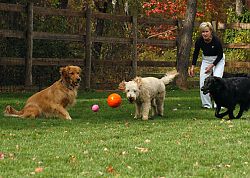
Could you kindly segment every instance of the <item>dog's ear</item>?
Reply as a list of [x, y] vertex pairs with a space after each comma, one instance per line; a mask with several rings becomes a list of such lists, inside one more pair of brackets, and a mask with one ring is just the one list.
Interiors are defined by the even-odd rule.
[[135, 77], [134, 80], [137, 84], [140, 84], [141, 82], [141, 77]]
[[78, 66], [76, 66], [78, 72], [81, 73], [82, 71], [82, 69]]
[[125, 91], [126, 81], [124, 80], [119, 84], [118, 89], [122, 91]]
[[133, 80], [137, 83], [138, 87], [139, 89], [142, 84], [142, 78], [141, 77], [137, 77]]
[[60, 70], [60, 74], [62, 78], [66, 78], [68, 74], [67, 73], [67, 67], [61, 67]]
[[222, 81], [223, 80], [219, 77], [215, 77], [215, 75], [213, 78], [215, 83], [221, 83]]

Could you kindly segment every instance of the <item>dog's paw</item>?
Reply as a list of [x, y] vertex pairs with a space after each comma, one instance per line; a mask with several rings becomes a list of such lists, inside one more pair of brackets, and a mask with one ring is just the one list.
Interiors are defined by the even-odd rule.
[[216, 117], [220, 119], [221, 119], [226, 115], [215, 113], [215, 117]]
[[4, 114], [10, 114], [11, 112], [11, 106], [9, 105], [7, 105], [4, 111]]
[[138, 116], [134, 116], [134, 119], [140, 119], [142, 117]]
[[148, 116], [144, 116], [143, 115], [142, 120], [148, 120], [149, 119]]
[[64, 119], [68, 120], [72, 120], [73, 119], [69, 116], [68, 116]]

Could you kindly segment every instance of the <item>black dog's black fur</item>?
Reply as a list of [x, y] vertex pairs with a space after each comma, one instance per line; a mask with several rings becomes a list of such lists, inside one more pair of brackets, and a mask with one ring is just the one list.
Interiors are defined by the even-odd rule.
[[[210, 95], [215, 102], [217, 106], [215, 113], [216, 118], [222, 118], [228, 114], [230, 119], [240, 118], [242, 116], [243, 112], [248, 110], [250, 107], [250, 78], [246, 77], [221, 78], [212, 76], [209, 77], [205, 79], [204, 85], [201, 89], [202, 92], [203, 90], [203, 94], [211, 93], [210, 94]], [[233, 112], [237, 104], [241, 105], [240, 106], [240, 110], [237, 116], [235, 118]], [[228, 109], [226, 112], [220, 114], [221, 107], [224, 107]]]
[[250, 78], [250, 74], [244, 73], [232, 73], [224, 72], [223, 74], [223, 78], [227, 78], [238, 77], [246, 77]]

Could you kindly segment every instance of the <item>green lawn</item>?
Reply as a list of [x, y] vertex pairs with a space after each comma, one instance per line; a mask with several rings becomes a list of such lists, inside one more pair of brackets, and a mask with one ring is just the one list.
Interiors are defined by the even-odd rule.
[[[244, 113], [242, 119], [230, 121], [215, 119], [213, 110], [205, 110], [200, 108], [199, 90], [194, 90], [185, 91], [168, 89], [165, 105], [165, 117], [156, 117], [152, 120], [146, 121], [133, 119], [134, 107], [124, 99], [124, 94], [120, 93], [123, 98], [122, 106], [115, 109], [107, 107], [106, 100], [109, 92], [97, 92], [79, 93], [76, 105], [69, 109], [73, 121], [66, 121], [58, 119], [29, 119], [5, 118], [1, 112], [0, 119], [0, 178], [15, 177], [84, 177], [164, 177], [168, 178], [185, 177], [212, 177], [239, 178], [250, 177], [250, 111]], [[8, 103], [18, 109], [22, 107], [30, 93], [1, 94], [0, 107], [2, 112]], [[100, 108], [99, 112], [91, 112], [91, 104], [98, 104]]]

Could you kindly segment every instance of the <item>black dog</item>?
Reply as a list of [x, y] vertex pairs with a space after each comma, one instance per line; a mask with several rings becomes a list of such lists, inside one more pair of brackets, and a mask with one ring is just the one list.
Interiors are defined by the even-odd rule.
[[[215, 102], [217, 106], [215, 113], [216, 118], [222, 118], [228, 114], [230, 119], [240, 118], [242, 116], [243, 112], [248, 110], [250, 107], [250, 78], [246, 77], [221, 78], [212, 76], [211, 76], [207, 78], [206, 77], [204, 84], [205, 85], [201, 88], [201, 92], [202, 90], [204, 95], [205, 94], [209, 93], [211, 97]], [[233, 112], [237, 104], [241, 105], [240, 106], [240, 110], [237, 116], [235, 118]], [[224, 107], [228, 109], [226, 112], [220, 114], [221, 107]]]

